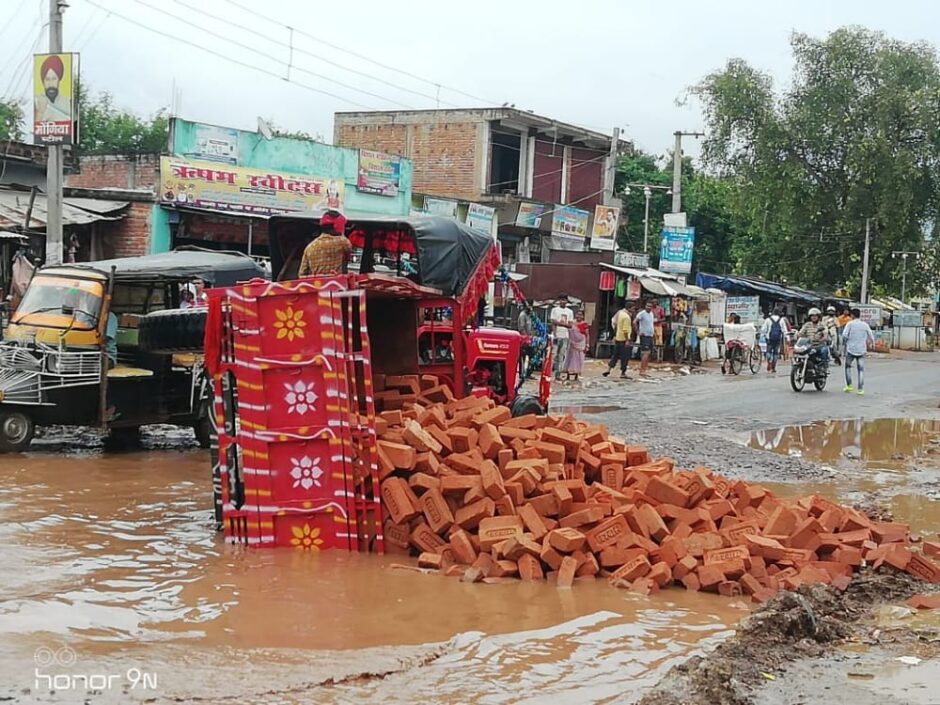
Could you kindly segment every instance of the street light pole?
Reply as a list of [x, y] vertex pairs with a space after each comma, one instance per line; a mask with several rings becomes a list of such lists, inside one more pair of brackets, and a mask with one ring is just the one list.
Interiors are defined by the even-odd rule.
[[704, 133], [700, 132], [684, 132], [680, 130], [674, 133], [675, 140], [673, 160], [672, 210], [673, 213], [681, 213], [681, 192], [682, 156], [681, 141], [683, 136], [704, 137]]
[[[47, 194], [46, 251], [45, 264], [61, 264], [63, 244], [62, 207], [63, 191], [63, 148], [61, 143], [47, 146]], [[62, 10], [65, 4], [59, 0], [49, 0], [49, 54], [62, 53]]]
[[648, 186], [644, 188], [643, 192], [645, 199], [644, 233], [644, 239], [643, 250], [644, 254], [648, 253], [649, 218], [649, 213], [651, 193], [651, 190]]
[[919, 258], [920, 253], [915, 251], [896, 251], [892, 253], [892, 258], [901, 257], [902, 261], [902, 281], [901, 302], [905, 304], [906, 286], [906, 267], [909, 256], [913, 255], [915, 259]]

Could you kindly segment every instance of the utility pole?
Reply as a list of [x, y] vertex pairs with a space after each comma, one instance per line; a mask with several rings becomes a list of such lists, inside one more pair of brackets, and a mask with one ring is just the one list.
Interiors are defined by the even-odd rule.
[[[45, 264], [61, 264], [63, 244], [62, 210], [63, 188], [63, 147], [60, 143], [47, 146], [47, 190], [46, 257]], [[49, 0], [49, 53], [61, 53], [63, 49], [62, 9], [65, 3], [60, 0]]]
[[613, 201], [614, 197], [614, 193], [616, 169], [616, 164], [619, 151], [619, 141], [620, 127], [614, 127], [612, 131], [612, 138], [609, 152], [607, 168], [605, 173], [604, 184], [603, 201], [604, 205], [616, 205]]
[[901, 302], [905, 304], [906, 284], [906, 267], [909, 256], [913, 255], [915, 259], [919, 258], [920, 253], [915, 251], [896, 251], [892, 253], [892, 258], [901, 257], [902, 261], [902, 281]]
[[643, 254], [648, 254], [649, 215], [650, 201], [652, 191], [648, 186], [644, 188], [643, 192], [645, 199], [644, 233]]
[[672, 212], [675, 213], [681, 213], [681, 185], [682, 163], [682, 154], [681, 141], [683, 136], [703, 137], [705, 133], [697, 132], [690, 132], [676, 131], [674, 134], [675, 140], [673, 160]]
[[863, 270], [862, 275], [860, 303], [865, 304], [868, 302], [868, 289], [869, 267], [870, 239], [870, 218], [866, 218], [865, 225], [865, 239], [863, 259]]

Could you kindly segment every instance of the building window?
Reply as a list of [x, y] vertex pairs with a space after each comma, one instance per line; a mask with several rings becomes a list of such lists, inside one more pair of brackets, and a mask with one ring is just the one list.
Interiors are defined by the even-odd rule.
[[519, 176], [520, 150], [522, 146], [521, 135], [517, 132], [506, 132], [493, 130], [491, 134], [491, 149], [490, 164], [489, 193], [496, 194], [510, 193], [517, 194], [519, 189]]

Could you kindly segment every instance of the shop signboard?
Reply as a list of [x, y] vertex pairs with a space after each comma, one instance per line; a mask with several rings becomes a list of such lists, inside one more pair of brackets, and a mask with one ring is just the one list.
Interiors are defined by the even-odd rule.
[[474, 203], [470, 203], [468, 209], [466, 224], [469, 228], [483, 233], [489, 236], [496, 237], [496, 210], [493, 208]]
[[617, 207], [604, 206], [598, 205], [595, 209], [594, 220], [591, 232], [590, 248], [612, 251], [615, 249], [620, 211]]
[[664, 227], [661, 234], [661, 244], [659, 269], [664, 272], [687, 274], [691, 272], [691, 267], [694, 244], [695, 227]]
[[399, 191], [401, 172], [401, 157], [371, 150], [360, 149], [358, 160], [357, 190], [361, 192], [390, 197], [396, 197]]
[[195, 124], [195, 150], [185, 156], [205, 161], [217, 162], [230, 165], [238, 165], [238, 130], [205, 124]]
[[760, 314], [759, 296], [730, 296], [725, 298], [725, 319], [731, 315], [736, 314], [740, 316], [741, 323], [758, 323]]
[[860, 314], [860, 320], [868, 323], [870, 327], [880, 327], [882, 324], [882, 307], [877, 305], [865, 304], [853, 304], [853, 307], [858, 307]]
[[590, 214], [588, 211], [579, 209], [572, 206], [556, 206], [553, 214], [551, 231], [555, 235], [570, 237], [586, 238]]
[[649, 268], [649, 255], [645, 253], [638, 253], [618, 251], [614, 253], [614, 264], [617, 266], [644, 269]]
[[78, 54], [66, 53], [38, 54], [33, 56], [32, 86], [34, 110], [32, 131], [34, 144], [43, 145], [69, 145], [77, 143], [76, 127], [77, 115], [75, 103], [74, 78], [77, 72]]
[[425, 197], [425, 210], [427, 214], [447, 217], [457, 219], [457, 212], [458, 202], [454, 200]]
[[542, 214], [547, 210], [546, 204], [527, 202], [520, 202], [515, 222], [515, 226], [529, 228], [539, 228]]
[[159, 199], [164, 204], [256, 215], [268, 215], [293, 212], [313, 211], [342, 208], [344, 193], [343, 180], [241, 167], [227, 166], [212, 162], [165, 156], [161, 158], [160, 188]]
[[923, 327], [923, 314], [918, 311], [895, 311], [893, 315], [892, 322], [894, 327], [909, 328]]

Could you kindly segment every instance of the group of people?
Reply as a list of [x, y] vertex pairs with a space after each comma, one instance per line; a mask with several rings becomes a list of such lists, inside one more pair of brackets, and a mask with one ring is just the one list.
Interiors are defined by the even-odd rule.
[[577, 381], [582, 373], [584, 361], [589, 344], [589, 328], [582, 310], [573, 311], [569, 306], [568, 296], [562, 295], [556, 301], [556, 305], [551, 309], [549, 321], [551, 328], [553, 348], [553, 360], [552, 364], [555, 380], [560, 381], [565, 373], [565, 379]]
[[643, 307], [638, 314], [634, 304], [624, 301], [612, 318], [611, 325], [614, 331], [614, 349], [606, 371], [601, 374], [607, 378], [619, 362], [621, 379], [627, 379], [627, 370], [633, 354], [634, 343], [638, 343], [640, 351], [640, 375], [646, 375], [654, 344], [655, 330], [654, 301], [650, 299], [645, 302]]
[[[808, 312], [808, 319], [797, 333], [797, 338], [807, 339], [817, 347], [817, 351], [824, 363], [828, 363], [830, 353], [837, 364], [841, 364], [844, 355], [845, 392], [850, 393], [856, 389], [853, 385], [852, 372], [853, 364], [857, 370], [857, 394], [864, 395], [864, 362], [866, 353], [874, 345], [874, 334], [867, 322], [861, 320], [860, 308], [845, 309], [838, 315], [834, 306], [829, 305], [824, 316], [819, 308], [813, 307]], [[767, 343], [767, 370], [774, 373], [785, 337], [793, 331], [782, 310], [778, 308], [764, 321], [761, 332]]]

